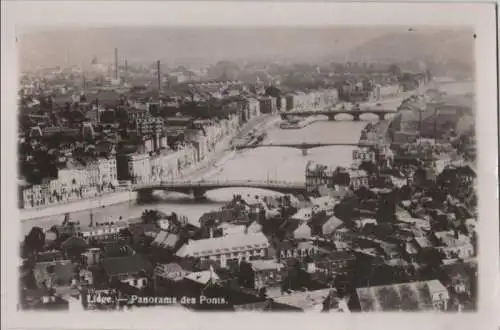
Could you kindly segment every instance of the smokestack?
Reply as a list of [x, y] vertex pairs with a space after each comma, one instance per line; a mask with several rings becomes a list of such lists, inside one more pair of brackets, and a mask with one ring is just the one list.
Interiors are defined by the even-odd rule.
[[125, 60], [124, 69], [124, 76], [127, 77], [128, 71], [128, 62], [129, 61]]
[[118, 50], [119, 49], [115, 48], [115, 79], [118, 79]]
[[158, 60], [156, 64], [157, 64], [157, 71], [158, 87], [158, 95], [160, 95], [161, 87], [161, 76], [160, 65], [160, 61]]

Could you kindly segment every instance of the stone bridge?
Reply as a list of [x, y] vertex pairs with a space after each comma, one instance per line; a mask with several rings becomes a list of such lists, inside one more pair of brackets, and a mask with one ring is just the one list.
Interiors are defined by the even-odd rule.
[[286, 112], [280, 114], [281, 118], [285, 120], [291, 117], [306, 117], [316, 115], [323, 115], [328, 117], [330, 121], [336, 120], [336, 116], [340, 114], [347, 114], [351, 116], [354, 121], [361, 121], [361, 114], [373, 114], [378, 116], [380, 120], [384, 120], [387, 114], [393, 114], [397, 113], [397, 110], [383, 109], [371, 109], [349, 110], [332, 110], [312, 111], [308, 111]]
[[333, 146], [344, 146], [365, 147], [369, 147], [375, 144], [370, 142], [362, 143], [340, 143], [331, 142], [333, 143], [324, 142], [326, 143], [320, 142], [316, 143], [271, 143], [251, 145], [240, 145], [235, 147], [236, 150], [249, 149], [259, 148], [266, 147], [277, 147], [290, 148], [294, 148], [302, 150], [303, 155], [307, 155], [308, 150], [315, 148]]
[[173, 182], [169, 181], [156, 183], [135, 185], [133, 189], [139, 193], [139, 197], [145, 197], [152, 194], [153, 191], [158, 190], [162, 190], [181, 193], [191, 195], [196, 199], [203, 199], [206, 192], [212, 190], [227, 188], [254, 188], [270, 190], [286, 194], [301, 194], [306, 193], [305, 183], [298, 182], [278, 181], [272, 180], [266, 181], [244, 180], [221, 180], [205, 181], [177, 181]]

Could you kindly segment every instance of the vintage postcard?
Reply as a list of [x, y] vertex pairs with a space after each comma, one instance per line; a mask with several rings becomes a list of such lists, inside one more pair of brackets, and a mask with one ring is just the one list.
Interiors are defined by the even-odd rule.
[[[493, 328], [498, 288], [498, 222], [496, 100], [494, 6], [484, 5], [432, 5], [366, 4], [371, 11], [344, 4], [318, 3], [197, 3], [190, 6], [170, 2], [49, 3], [41, 2], [5, 6], [13, 11], [10, 57], [15, 59], [13, 86], [14, 108], [2, 109], [2, 124], [8, 115], [8, 140], [2, 128], [2, 167], [8, 162], [9, 173], [2, 171], [2, 199], [9, 198], [8, 229], [8, 260], [10, 288], [17, 300], [9, 300], [17, 319], [10, 327], [46, 314], [51, 316], [27, 327], [67, 328], [66, 319], [74, 315], [74, 328], [116, 328], [115, 320], [131, 317], [128, 327], [143, 328], [145, 312], [162, 328], [162, 315], [167, 315], [172, 327], [201, 327], [211, 316], [194, 311], [228, 312], [228, 324], [243, 324], [248, 311], [271, 320], [275, 312], [287, 313], [288, 322], [302, 317], [312, 326], [313, 316], [291, 312], [321, 312], [321, 318], [341, 317], [348, 327], [350, 318], [379, 315], [378, 323], [385, 328], [393, 325], [383, 312], [451, 317], [452, 327], [478, 325], [476, 318]], [[42, 10], [32, 21], [27, 20], [31, 5]], [[39, 20], [55, 6], [54, 22]], [[452, 11], [457, 14], [452, 21], [442, 14]], [[11, 156], [4, 156], [4, 147], [12, 150]], [[190, 317], [200, 322], [188, 326]]]

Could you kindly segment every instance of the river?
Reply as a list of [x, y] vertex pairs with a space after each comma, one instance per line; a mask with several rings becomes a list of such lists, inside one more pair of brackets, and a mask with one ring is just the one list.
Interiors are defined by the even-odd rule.
[[[334, 166], [350, 166], [352, 159], [352, 151], [354, 147], [344, 146], [333, 146], [313, 149], [309, 150], [307, 155], [303, 156], [301, 150], [290, 148], [280, 148], [272, 147], [251, 149], [235, 152], [229, 152], [209, 170], [203, 174], [203, 179], [234, 180], [275, 180], [296, 182], [305, 180], [305, 166], [309, 160]], [[206, 192], [207, 201], [194, 201], [191, 197], [175, 193], [155, 192], [156, 201], [145, 204], [139, 204], [135, 201], [98, 208], [92, 211], [95, 220], [116, 219], [121, 216], [125, 219], [139, 217], [145, 209], [157, 209], [167, 212], [173, 211], [188, 217], [192, 223], [196, 223], [200, 216], [205, 212], [219, 208], [236, 193], [243, 194], [273, 194], [273, 192], [255, 189], [241, 189], [228, 188]], [[337, 115], [337, 121], [320, 121], [298, 130], [286, 130], [278, 128], [278, 123], [268, 129], [268, 135], [264, 143], [312, 143], [319, 142], [358, 143], [360, 132], [369, 120], [377, 121], [377, 116], [366, 114], [361, 117], [364, 121], [352, 122], [349, 115]], [[63, 221], [64, 215], [53, 216], [22, 220], [21, 234], [26, 235], [33, 226], [48, 228]], [[455, 82], [453, 83], [439, 84], [439, 88], [451, 95], [462, 94], [473, 91], [474, 82]], [[71, 213], [72, 220], [80, 221], [81, 225], [88, 224], [90, 217], [90, 210]]]
[[[290, 148], [259, 148], [229, 153], [202, 177], [206, 179], [233, 180], [262, 180], [305, 181], [305, 166], [309, 160], [333, 165], [346, 166], [350, 165], [353, 147], [345, 146], [334, 146], [310, 149], [307, 156], [303, 156], [301, 150]], [[143, 203], [139, 204], [135, 201], [94, 209], [92, 212], [95, 220], [117, 219], [121, 215], [124, 219], [139, 217], [145, 209], [157, 209], [167, 212], [173, 211], [186, 216], [195, 224], [203, 213], [220, 207], [236, 193], [270, 195], [274, 192], [257, 189], [240, 189], [228, 188], [206, 192], [207, 201], [194, 201], [191, 197], [180, 194], [160, 192], [155, 193], [155, 202]], [[358, 142], [360, 133], [367, 122], [352, 122], [347, 115], [346, 120], [317, 122], [298, 130], [284, 130], [275, 125], [270, 128], [265, 143], [340, 142]], [[22, 235], [26, 235], [33, 226], [37, 226], [47, 229], [54, 225], [62, 222], [64, 215], [53, 216], [31, 219], [22, 221]], [[84, 225], [89, 222], [90, 210], [71, 213], [71, 219]]]

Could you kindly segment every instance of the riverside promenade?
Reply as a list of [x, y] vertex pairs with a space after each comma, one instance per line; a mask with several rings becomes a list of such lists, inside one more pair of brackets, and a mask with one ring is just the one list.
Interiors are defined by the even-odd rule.
[[[246, 123], [239, 129], [232, 134], [225, 137], [218, 142], [211, 156], [201, 161], [191, 168], [184, 169], [179, 179], [185, 181], [194, 181], [202, 179], [204, 175], [212, 170], [215, 165], [222, 162], [234, 152], [230, 150], [231, 140], [247, 135], [251, 130], [265, 130], [271, 124], [280, 119], [270, 115], [262, 115], [252, 119]], [[76, 212], [110, 206], [116, 204], [125, 203], [137, 198], [137, 193], [131, 189], [106, 194], [93, 198], [82, 200], [74, 201], [67, 203], [37, 208], [19, 210], [19, 216], [21, 221], [26, 221], [32, 219], [59, 215], [70, 212]]]

